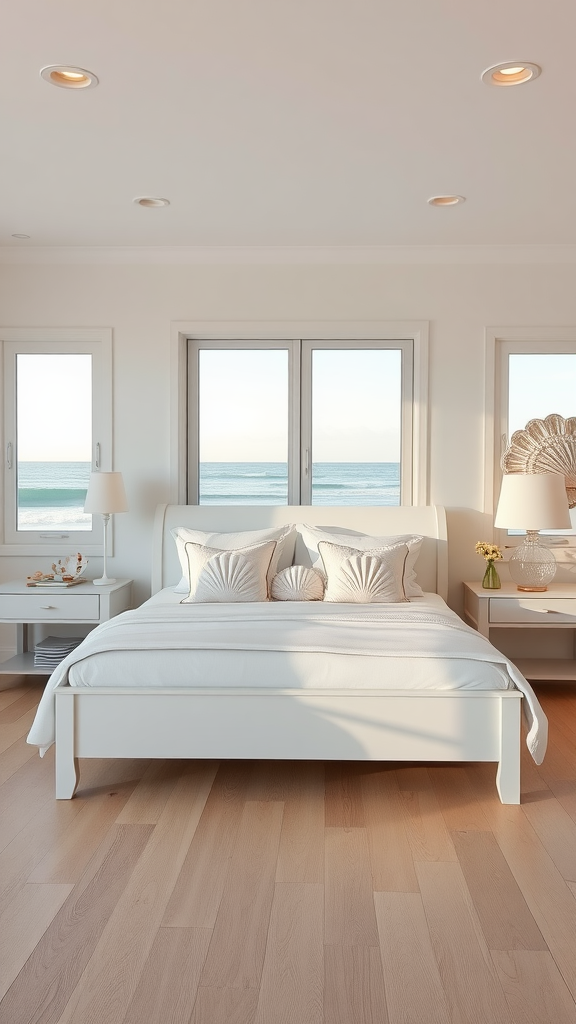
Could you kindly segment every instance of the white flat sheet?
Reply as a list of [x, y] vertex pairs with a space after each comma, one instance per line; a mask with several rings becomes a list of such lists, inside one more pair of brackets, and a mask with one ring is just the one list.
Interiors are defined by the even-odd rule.
[[139, 608], [100, 625], [52, 675], [27, 741], [45, 749], [53, 742], [53, 687], [64, 682], [77, 687], [192, 687], [196, 686], [328, 689], [501, 690], [517, 686], [528, 699], [524, 703], [530, 727], [528, 746], [536, 760], [542, 758], [546, 743], [546, 720], [529, 685], [512, 664], [483, 637], [462, 622], [436, 594], [427, 594], [404, 605], [347, 605], [293, 602], [235, 605], [181, 605], [181, 596], [164, 589]]
[[[189, 650], [171, 650], [168, 659], [166, 650], [108, 651], [72, 665], [67, 673], [70, 686], [159, 687], [219, 686], [233, 687], [331, 689], [380, 689], [384, 688], [409, 689], [507, 689], [513, 686], [505, 667], [497, 664], [453, 658], [448, 661], [389, 656], [384, 660], [364, 655], [298, 650], [226, 649], [196, 649], [192, 660]], [[141, 608], [177, 608], [183, 599], [169, 588], [151, 597]], [[425, 598], [415, 599], [409, 604], [440, 611], [447, 610], [444, 602], [437, 594], [427, 594]], [[308, 610], [316, 605], [306, 604]]]

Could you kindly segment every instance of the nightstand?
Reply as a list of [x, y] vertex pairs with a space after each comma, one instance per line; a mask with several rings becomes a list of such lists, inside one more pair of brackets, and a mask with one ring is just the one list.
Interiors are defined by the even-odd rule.
[[51, 588], [29, 587], [22, 581], [0, 584], [0, 623], [17, 625], [17, 655], [0, 664], [0, 675], [11, 674], [48, 675], [47, 669], [34, 667], [34, 652], [28, 649], [28, 624], [37, 623], [47, 624], [53, 622], [59, 625], [72, 624], [85, 624], [92, 627], [113, 617], [131, 607], [131, 580], [119, 580], [109, 586], [96, 586], [90, 581], [67, 588]]
[[[512, 628], [517, 629], [576, 629], [576, 586], [569, 584], [551, 584], [546, 592], [520, 592], [514, 583], [503, 583], [500, 590], [489, 590], [482, 588], [481, 582], [466, 582], [464, 586], [464, 608], [466, 621], [489, 639], [490, 629]], [[513, 658], [514, 662], [525, 677], [537, 681], [555, 680], [576, 681], [576, 659], [553, 658], [539, 659]]]

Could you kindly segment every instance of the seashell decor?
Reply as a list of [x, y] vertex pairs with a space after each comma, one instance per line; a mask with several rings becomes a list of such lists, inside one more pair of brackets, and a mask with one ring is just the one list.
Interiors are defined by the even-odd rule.
[[321, 574], [315, 569], [299, 565], [292, 565], [278, 572], [272, 581], [271, 590], [271, 596], [273, 600], [282, 601], [322, 601], [324, 594], [324, 580]]
[[529, 421], [524, 429], [515, 431], [501, 459], [501, 467], [505, 473], [559, 473], [565, 476], [568, 501], [570, 508], [576, 507], [576, 417], [564, 418], [557, 414], [551, 414], [543, 419], [534, 419]]

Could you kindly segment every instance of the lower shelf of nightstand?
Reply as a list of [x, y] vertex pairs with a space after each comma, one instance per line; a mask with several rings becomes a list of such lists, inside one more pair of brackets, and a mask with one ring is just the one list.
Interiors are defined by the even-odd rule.
[[566, 659], [525, 659], [512, 659], [519, 670], [529, 681], [576, 681], [576, 660]]
[[0, 675], [14, 674], [19, 675], [23, 674], [30, 675], [40, 675], [49, 676], [52, 670], [44, 668], [39, 668], [34, 665], [34, 651], [29, 651], [14, 656], [3, 662], [0, 662]]

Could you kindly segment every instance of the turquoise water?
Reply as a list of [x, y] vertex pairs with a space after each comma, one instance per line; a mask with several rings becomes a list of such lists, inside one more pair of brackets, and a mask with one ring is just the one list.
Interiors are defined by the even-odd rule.
[[[314, 463], [312, 474], [312, 505], [398, 505], [400, 501], [400, 468], [398, 463]], [[287, 504], [287, 463], [224, 463], [203, 463], [200, 467], [200, 504]]]
[[92, 525], [92, 516], [83, 512], [83, 508], [91, 470], [91, 462], [28, 462], [20, 461], [18, 465], [18, 530], [90, 530]]

